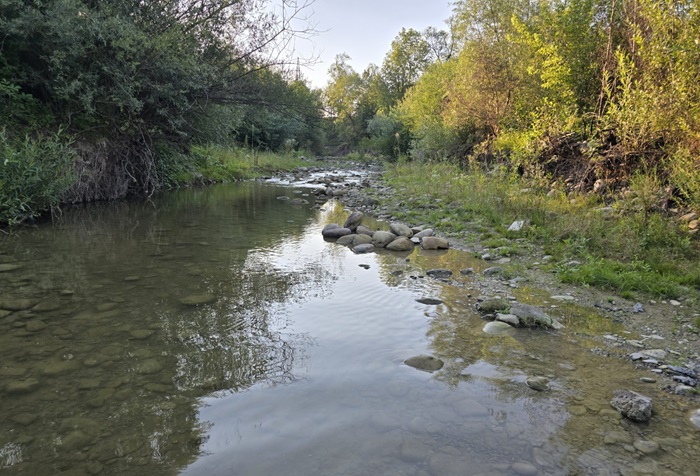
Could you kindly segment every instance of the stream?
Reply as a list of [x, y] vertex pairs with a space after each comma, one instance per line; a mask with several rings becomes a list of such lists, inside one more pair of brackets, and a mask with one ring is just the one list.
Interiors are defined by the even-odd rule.
[[[494, 295], [479, 272], [487, 265], [469, 253], [456, 250], [395, 253], [383, 251], [363, 256], [323, 239], [320, 231], [327, 223], [342, 223], [349, 212], [334, 200], [314, 209], [310, 188], [260, 182], [247, 182], [162, 193], [150, 201], [84, 205], [68, 209], [52, 222], [0, 236], [0, 474], [63, 475], [378, 475], [434, 476], [455, 475], [697, 475], [700, 470], [700, 431], [690, 423], [688, 402], [640, 380], [650, 374], [591, 350], [600, 346], [599, 335], [624, 332], [615, 322], [572, 305], [547, 302], [548, 293], [523, 287], [511, 290], [513, 298], [543, 307], [567, 327], [560, 331], [517, 329], [502, 335], [488, 335], [475, 308], [478, 298]], [[616, 388], [637, 391], [654, 399], [654, 417], [644, 425], [623, 418], [609, 403]], [[416, 355], [432, 355], [444, 361], [444, 367], [432, 373], [412, 368], [403, 362]], [[546, 377], [550, 389], [537, 392], [524, 383], [530, 377]], [[425, 271], [439, 268], [453, 271], [451, 279], [431, 279]], [[297, 206], [279, 197], [305, 198], [312, 204]], [[422, 297], [440, 300], [442, 304], [420, 304]], [[368, 220], [373, 229], [387, 225]], [[473, 276], [459, 273], [473, 267]]]

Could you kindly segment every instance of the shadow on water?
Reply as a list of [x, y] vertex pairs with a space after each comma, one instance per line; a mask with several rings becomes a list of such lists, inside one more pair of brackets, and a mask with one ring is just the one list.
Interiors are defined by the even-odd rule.
[[[320, 229], [329, 222], [342, 222], [348, 213], [333, 201], [319, 210], [293, 206], [288, 199], [307, 196], [305, 191], [253, 182], [166, 194], [146, 203], [97, 204], [69, 210], [53, 224], [2, 238], [0, 253], [0, 469], [5, 474], [361, 475], [657, 474], [695, 474], [700, 448], [698, 433], [686, 422], [686, 403], [638, 380], [643, 374], [624, 362], [591, 353], [599, 334], [622, 331], [612, 322], [570, 305], [551, 310], [568, 328], [560, 332], [519, 329], [497, 337], [483, 332], [484, 321], [473, 311], [477, 298], [490, 290], [479, 273], [484, 264], [460, 251], [358, 254], [322, 239]], [[644, 426], [623, 420], [608, 404], [616, 388], [630, 388], [655, 398], [655, 417]], [[420, 372], [402, 363], [410, 357], [429, 352], [446, 363], [435, 373]], [[546, 295], [526, 288], [511, 291], [521, 301], [546, 306]], [[454, 275], [446, 281], [426, 277], [427, 269], [448, 268]], [[529, 377], [544, 377], [550, 389], [538, 393], [525, 383]], [[424, 297], [438, 298], [443, 303], [429, 306], [415, 301]], [[459, 274], [464, 268], [475, 268], [475, 275]]]

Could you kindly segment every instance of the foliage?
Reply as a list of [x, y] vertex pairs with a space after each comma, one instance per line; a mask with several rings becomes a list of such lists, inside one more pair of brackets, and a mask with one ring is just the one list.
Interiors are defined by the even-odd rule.
[[301, 12], [310, 5], [305, 2], [284, 3], [276, 10], [267, 8], [266, 1], [248, 0], [143, 2], [139, 1], [97, 2], [82, 0], [53, 0], [42, 2], [2, 0], [0, 4], [0, 122], [12, 142], [36, 131], [45, 135], [63, 129], [76, 139], [72, 145], [76, 181], [63, 199], [73, 201], [119, 198], [127, 194], [148, 195], [169, 180], [161, 172], [171, 167], [158, 164], [178, 155], [186, 158], [192, 145], [214, 141], [228, 145], [246, 137], [263, 148], [278, 149], [292, 144], [320, 149], [320, 97], [299, 81], [292, 81], [283, 69], [285, 60], [279, 49], [295, 35], [306, 33], [296, 27]]
[[14, 224], [37, 217], [44, 211], [58, 206], [63, 195], [72, 182], [70, 167], [72, 160], [72, 153], [69, 147], [71, 143], [60, 132], [51, 137], [34, 139], [27, 137], [20, 141], [10, 140], [4, 131], [0, 131], [0, 223]]

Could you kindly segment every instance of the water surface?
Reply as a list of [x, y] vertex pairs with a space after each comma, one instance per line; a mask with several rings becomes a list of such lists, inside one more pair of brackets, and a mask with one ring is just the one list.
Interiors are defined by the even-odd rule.
[[[700, 435], [687, 421], [687, 402], [639, 381], [644, 374], [625, 362], [599, 356], [589, 350], [601, 344], [593, 339], [599, 332], [621, 332], [614, 324], [571, 307], [551, 309], [567, 326], [566, 331], [518, 330], [499, 337], [482, 333], [483, 321], [473, 310], [478, 296], [492, 293], [480, 277], [460, 275], [459, 270], [484, 265], [460, 251], [359, 255], [320, 238], [325, 223], [342, 221], [346, 213], [335, 203], [320, 210], [278, 199], [305, 197], [309, 190], [252, 182], [165, 194], [147, 203], [98, 204], [67, 210], [56, 222], [1, 238], [0, 281], [0, 417], [0, 470], [3, 474], [322, 475], [697, 474]], [[609, 405], [613, 390], [626, 387], [654, 397], [656, 412], [650, 424], [639, 425], [622, 419]], [[428, 374], [404, 365], [403, 360], [419, 354], [433, 354], [446, 362], [440, 371]], [[524, 383], [529, 376], [547, 376], [552, 390], [537, 393]], [[445, 267], [455, 273], [448, 283], [426, 277], [425, 270]], [[445, 304], [424, 306], [415, 300], [423, 297], [440, 298]], [[511, 290], [521, 300], [532, 299], [521, 291]]]

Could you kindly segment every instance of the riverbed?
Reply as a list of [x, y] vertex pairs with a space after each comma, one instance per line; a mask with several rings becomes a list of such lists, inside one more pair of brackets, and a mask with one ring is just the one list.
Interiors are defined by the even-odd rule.
[[[600, 335], [624, 332], [617, 323], [575, 306], [552, 303], [534, 289], [516, 288], [501, 297], [543, 306], [567, 327], [563, 330], [517, 329], [502, 335], [487, 334], [475, 303], [494, 294], [480, 272], [486, 264], [461, 250], [360, 254], [321, 238], [324, 224], [342, 222], [349, 212], [334, 200], [315, 208], [312, 188], [275, 183], [247, 182], [166, 193], [149, 201], [89, 205], [68, 209], [53, 222], [14, 232], [0, 241], [0, 470], [3, 474], [294, 475], [363, 475], [662, 474], [695, 475], [700, 454], [700, 431], [690, 423], [688, 399], [668, 394], [640, 379], [650, 374], [592, 351]], [[654, 399], [654, 416], [643, 425], [625, 419], [609, 404], [614, 390], [624, 388], [642, 393]], [[404, 364], [406, 358], [428, 354], [445, 362], [440, 371], [424, 372]], [[545, 377], [549, 389], [539, 392], [525, 384], [529, 377]], [[449, 279], [433, 279], [425, 273], [433, 268], [453, 271]], [[420, 304], [423, 298], [433, 298], [441, 304]], [[367, 220], [377, 229], [388, 224]]]

